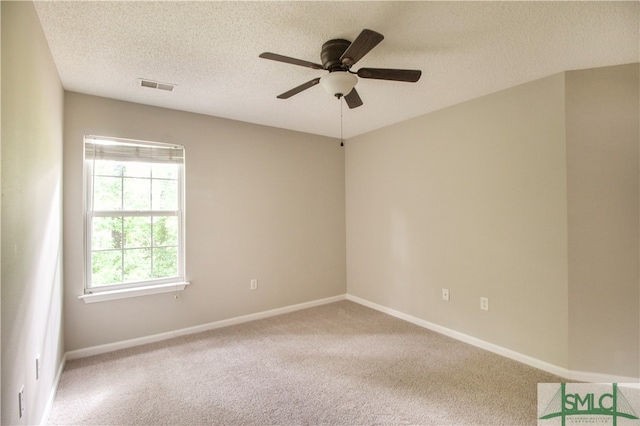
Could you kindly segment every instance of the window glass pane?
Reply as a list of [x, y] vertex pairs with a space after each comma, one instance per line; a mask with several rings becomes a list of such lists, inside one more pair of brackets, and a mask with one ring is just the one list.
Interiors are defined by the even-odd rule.
[[174, 179], [174, 180], [178, 178], [178, 166], [174, 164], [154, 163], [152, 166], [152, 177], [155, 178]]
[[123, 238], [122, 229], [122, 217], [94, 217], [92, 223], [92, 250], [114, 249], [118, 249], [122, 247]]
[[141, 210], [149, 210], [151, 207], [151, 196], [150, 179], [134, 178], [124, 178], [123, 188], [124, 210], [132, 210], [136, 211]]
[[152, 197], [153, 203], [152, 210], [169, 210], [174, 211], [178, 209], [177, 190], [178, 192], [177, 180], [153, 179], [152, 184]]
[[166, 152], [166, 145], [108, 138], [103, 141], [98, 137], [87, 136], [85, 140], [86, 187], [94, 192], [87, 199], [88, 238], [86, 244], [90, 261], [87, 288], [96, 287], [106, 290], [116, 285], [120, 288], [157, 283], [156, 279], [168, 278], [167, 282], [184, 274], [182, 235], [182, 211], [184, 199], [181, 183], [185, 177], [183, 163], [161, 163], [156, 161], [168, 160], [179, 161], [183, 158], [183, 149], [175, 146], [175, 154]]
[[124, 282], [138, 281], [152, 278], [151, 277], [151, 249], [146, 248], [144, 249], [134, 249], [124, 250]]
[[155, 247], [160, 246], [178, 246], [178, 218], [174, 216], [153, 217], [153, 244]]
[[153, 274], [154, 278], [167, 277], [172, 277], [177, 276], [178, 264], [177, 248], [174, 247], [153, 248], [153, 261], [154, 269]]
[[92, 286], [102, 285], [122, 283], [122, 252], [119, 250], [110, 250], [106, 251], [98, 251], [92, 253]]
[[151, 217], [126, 217], [124, 220], [124, 229], [125, 237], [124, 248], [142, 248], [151, 246]]
[[124, 162], [124, 168], [123, 175], [126, 177], [132, 177], [151, 178], [151, 166], [149, 163], [131, 162]]
[[104, 176], [122, 176], [123, 168], [123, 163], [114, 161], [100, 160], [96, 160], [94, 163], [94, 174]]
[[122, 180], [118, 177], [112, 177], [96, 176], [94, 180], [94, 187], [93, 198], [94, 210], [122, 210]]

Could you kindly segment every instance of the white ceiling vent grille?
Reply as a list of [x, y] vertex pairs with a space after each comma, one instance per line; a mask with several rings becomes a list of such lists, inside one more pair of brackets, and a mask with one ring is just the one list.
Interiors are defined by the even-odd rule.
[[143, 79], [139, 79], [140, 86], [143, 87], [161, 90], [172, 92], [175, 86], [174, 84], [164, 83], [159, 82], [150, 80]]

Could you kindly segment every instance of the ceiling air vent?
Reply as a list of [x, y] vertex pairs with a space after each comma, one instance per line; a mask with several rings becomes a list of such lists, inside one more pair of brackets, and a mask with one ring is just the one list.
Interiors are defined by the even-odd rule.
[[140, 85], [142, 87], [150, 88], [155, 89], [167, 91], [173, 91], [173, 90], [175, 86], [174, 84], [164, 83], [159, 82], [150, 80], [143, 79], [139, 79]]

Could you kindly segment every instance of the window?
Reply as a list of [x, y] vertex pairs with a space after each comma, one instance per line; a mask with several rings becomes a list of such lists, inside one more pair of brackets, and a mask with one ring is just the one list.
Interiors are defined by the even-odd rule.
[[84, 141], [86, 197], [85, 233], [86, 237], [85, 284], [85, 294], [155, 286], [161, 288], [173, 284], [184, 283], [184, 150], [183, 146], [102, 137], [86, 136]]

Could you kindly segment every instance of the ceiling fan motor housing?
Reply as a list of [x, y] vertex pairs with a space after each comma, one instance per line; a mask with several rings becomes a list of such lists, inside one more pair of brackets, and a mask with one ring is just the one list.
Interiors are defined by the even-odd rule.
[[341, 61], [341, 56], [347, 49], [351, 45], [350, 41], [342, 39], [335, 39], [327, 41], [323, 44], [321, 52], [321, 59], [323, 68], [331, 72], [336, 71], [344, 71], [348, 70], [348, 66]]

